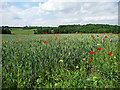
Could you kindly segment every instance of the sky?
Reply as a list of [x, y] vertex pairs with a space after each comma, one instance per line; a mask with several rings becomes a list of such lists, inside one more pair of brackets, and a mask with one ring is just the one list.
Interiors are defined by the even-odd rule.
[[103, 24], [118, 25], [118, 1], [120, 0], [102, 0], [98, 2], [98, 0], [92, 0], [88, 2], [88, 0], [84, 0], [84, 3], [83, 0], [9, 0], [3, 1], [1, 0], [0, 3], [0, 26], [40, 26], [51, 26], [68, 25], [78, 24], [82, 25], [87, 24]]

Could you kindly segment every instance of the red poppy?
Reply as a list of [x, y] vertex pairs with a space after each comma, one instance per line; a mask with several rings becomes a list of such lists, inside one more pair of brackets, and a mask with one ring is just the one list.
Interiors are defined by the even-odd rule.
[[99, 35], [96, 36], [99, 37]]
[[48, 34], [47, 32], [46, 34]]
[[93, 37], [93, 35], [90, 36]]
[[17, 37], [16, 36], [16, 38], [17, 38]]
[[91, 59], [87, 60], [90, 61], [91, 61]]
[[3, 40], [2, 41], [3, 43]]
[[97, 53], [97, 51], [94, 52]]
[[44, 43], [47, 43], [47, 41], [44, 41]]
[[82, 33], [81, 35], [83, 35]]
[[107, 54], [111, 56], [112, 56], [112, 55], [111, 51], [110, 53]]
[[98, 50], [103, 50], [100, 48], [98, 48]]
[[105, 36], [105, 33], [104, 34]]
[[57, 37], [54, 38], [57, 39]]
[[93, 52], [90, 52], [90, 54], [93, 54]]
[[103, 33], [99, 34], [102, 35], [102, 34]]
[[19, 38], [22, 39], [22, 38], [23, 37]]
[[105, 38], [108, 38], [106, 35]]

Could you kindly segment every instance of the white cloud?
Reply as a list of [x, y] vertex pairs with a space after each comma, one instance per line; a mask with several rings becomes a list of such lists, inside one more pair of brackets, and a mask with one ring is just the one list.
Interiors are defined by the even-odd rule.
[[107, 20], [114, 20], [118, 18], [116, 14], [115, 16], [102, 16], [90, 17], [85, 17], [84, 20], [87, 21], [94, 20], [94, 21]]
[[28, 8], [30, 7], [30, 4], [29, 3], [25, 3], [23, 6], [23, 7]]
[[[57, 26], [60, 24], [81, 24], [94, 23], [98, 23], [117, 24], [118, 19], [117, 14], [118, 16], [117, 7], [118, 9], [117, 4], [108, 2], [104, 3], [105, 2], [94, 2], [90, 3], [86, 2], [76, 2], [78, 1], [74, 2], [59, 2], [52, 0], [48, 0], [47, 2], [43, 3], [44, 4], [39, 3], [39, 6], [29, 7], [29, 5], [23, 5], [25, 8], [25, 6], [29, 8], [25, 9], [22, 9], [15, 6], [8, 6], [6, 3], [6, 7], [4, 3], [2, 6], [4, 8], [0, 9], [0, 13], [1, 11], [3, 15], [3, 25], [14, 25], [18, 26], [19, 25], [23, 26], [28, 25], [37, 25], [42, 26], [40, 25], [47, 26]], [[51, 14], [55, 19], [46, 19], [46, 17], [49, 18]], [[66, 0], [61, 0], [64, 1]]]

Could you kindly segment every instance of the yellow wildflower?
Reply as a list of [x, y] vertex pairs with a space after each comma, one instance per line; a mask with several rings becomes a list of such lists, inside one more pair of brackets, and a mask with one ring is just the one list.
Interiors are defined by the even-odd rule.
[[79, 68], [77, 65], [76, 68]]
[[66, 44], [68, 44], [67, 41]]
[[82, 71], [82, 69], [79, 70]]
[[98, 47], [100, 44], [97, 44]]
[[93, 80], [97, 79], [96, 75], [95, 77], [94, 75]]
[[59, 62], [63, 62], [63, 60], [59, 60]]
[[114, 58], [116, 58], [115, 55]]
[[82, 59], [85, 60], [85, 58]]
[[114, 64], [117, 64], [117, 62], [114, 62]]
[[59, 83], [55, 83], [55, 86], [59, 85], [57, 84]]

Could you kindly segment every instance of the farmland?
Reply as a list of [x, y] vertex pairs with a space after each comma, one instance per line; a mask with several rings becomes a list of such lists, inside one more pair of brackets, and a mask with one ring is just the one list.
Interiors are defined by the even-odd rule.
[[28, 29], [16, 28], [11, 28], [11, 33], [14, 34], [19, 35], [17, 34], [22, 35], [27, 35], [34, 34], [34, 31], [32, 31], [36, 29]]
[[119, 86], [118, 78], [119, 78], [118, 72], [119, 56], [119, 38], [118, 34], [112, 34], [114, 35], [103, 33], [105, 34], [87, 34], [81, 33], [83, 34], [52, 34], [30, 35], [2, 35], [2, 87], [5, 88], [32, 88], [30, 87], [37, 88], [74, 88], [92, 88], [90, 87], [99, 88], [118, 88]]

